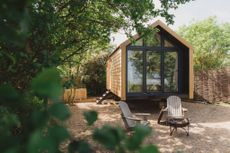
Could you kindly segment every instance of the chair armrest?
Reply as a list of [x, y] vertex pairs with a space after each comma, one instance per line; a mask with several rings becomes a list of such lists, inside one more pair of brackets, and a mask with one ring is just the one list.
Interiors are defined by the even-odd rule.
[[168, 111], [168, 107], [164, 108], [163, 108], [160, 110], [164, 112]]
[[134, 115], [139, 116], [150, 116], [152, 114], [148, 113], [134, 113]]
[[182, 106], [182, 111], [185, 112], [189, 111], [188, 110], [187, 108], [183, 108]]
[[133, 117], [129, 117], [123, 116], [124, 118], [137, 121], [142, 121], [142, 119]]

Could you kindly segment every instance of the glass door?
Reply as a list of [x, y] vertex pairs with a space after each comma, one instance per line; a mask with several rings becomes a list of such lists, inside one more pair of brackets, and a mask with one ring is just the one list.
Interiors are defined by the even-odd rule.
[[127, 53], [127, 82], [128, 86], [127, 91], [130, 93], [135, 93], [142, 92], [143, 90], [143, 51], [139, 50], [128, 50]]
[[178, 92], [178, 53], [175, 51], [166, 51], [164, 55], [164, 92]]
[[157, 92], [161, 91], [161, 53], [157, 51], [147, 51], [146, 54], [146, 91], [149, 92]]
[[166, 93], [166, 95], [169, 93], [179, 93], [181, 89], [179, 87], [180, 81], [180, 77], [181, 70], [179, 71], [181, 63], [178, 63], [178, 58], [181, 58], [179, 52], [180, 54], [180, 49], [176, 46], [169, 40], [161, 34], [157, 34], [156, 41], [151, 39], [144, 40], [140, 39], [136, 42], [127, 47], [127, 66], [126, 64], [127, 72], [127, 84], [126, 89], [127, 87], [127, 93], [131, 95], [140, 95], [144, 93], [149, 93], [153, 95], [158, 95]]

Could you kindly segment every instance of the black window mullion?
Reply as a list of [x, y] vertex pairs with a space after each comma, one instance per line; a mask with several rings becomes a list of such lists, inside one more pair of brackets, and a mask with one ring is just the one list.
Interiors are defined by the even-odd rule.
[[[173, 47], [165, 47], [164, 45], [166, 37], [161, 33], [159, 33], [160, 35], [160, 46], [146, 46], [145, 42], [143, 40], [143, 46], [132, 46], [130, 45], [126, 47], [126, 55], [128, 50], [138, 51], [142, 51], [143, 55], [142, 54], [143, 65], [142, 82], [143, 84], [141, 93], [146, 93], [148, 92], [147, 87], [147, 71], [148, 61], [147, 52], [159, 52], [160, 54], [160, 73], [161, 81], [160, 79], [161, 87], [159, 93], [155, 92], [155, 94], [165, 94], [169, 93], [165, 91], [165, 83], [164, 85], [165, 77], [165, 56], [166, 52], [177, 52], [178, 62], [178, 93], [182, 93], [182, 80], [181, 82], [182, 76], [181, 77], [182, 71], [182, 67], [181, 65], [183, 64], [181, 58], [181, 50], [177, 46]], [[128, 61], [128, 57], [126, 56], [126, 77], [128, 81], [128, 64], [127, 66]], [[126, 80], [126, 90], [128, 94], [128, 84]]]
[[161, 36], [161, 52], [160, 50], [161, 56], [161, 92], [164, 92], [164, 51], [165, 53], [164, 48], [164, 39], [162, 35]]
[[181, 77], [182, 72], [180, 71], [182, 71], [181, 66], [182, 66], [181, 53], [181, 49], [178, 48], [177, 50], [178, 62], [178, 93], [182, 93], [182, 88], [181, 84], [182, 86], [181, 82], [182, 78]]
[[143, 91], [145, 94], [147, 90], [146, 81], [146, 77], [147, 69], [146, 71], [147, 64], [146, 55], [146, 51], [147, 50], [143, 49]]

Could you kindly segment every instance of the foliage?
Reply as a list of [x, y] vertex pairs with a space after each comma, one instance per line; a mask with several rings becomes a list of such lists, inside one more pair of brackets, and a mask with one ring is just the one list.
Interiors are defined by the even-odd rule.
[[[13, 87], [9, 85], [2, 85], [0, 93], [7, 92], [8, 94], [0, 97], [0, 101], [1, 105], [0, 110], [1, 115], [0, 122], [1, 122], [0, 127], [1, 135], [0, 133], [1, 151], [4, 152], [42, 152], [46, 151], [51, 152], [58, 152], [60, 143], [69, 138], [69, 134], [65, 127], [61, 126], [59, 123], [66, 120], [70, 115], [68, 108], [63, 103], [58, 101], [60, 91], [62, 88], [60, 81], [55, 80], [61, 80], [57, 70], [53, 69], [44, 69], [41, 73], [32, 80], [31, 91], [38, 98], [44, 100], [40, 101], [35, 98], [34, 101], [39, 103], [40, 107], [36, 107], [40, 109], [33, 109], [34, 105], [34, 102], [29, 103], [32, 99], [27, 99], [27, 93], [17, 93]], [[51, 104], [47, 105], [47, 99], [52, 100]], [[53, 82], [48, 78], [52, 76]]]
[[180, 27], [178, 31], [180, 35], [193, 45], [194, 49], [194, 62], [195, 70], [200, 70], [217, 69], [229, 64], [230, 64], [230, 31], [230, 24], [228, 23], [219, 24], [217, 21], [216, 17], [210, 17], [202, 21], [195, 22], [187, 26], [184, 26]]
[[108, 55], [109, 54], [100, 54], [96, 56], [95, 56], [85, 63], [84, 64], [82, 71], [82, 83], [86, 86], [88, 94], [92, 96], [101, 95], [104, 91], [105, 93], [106, 85], [106, 62]]
[[152, 0], [137, 1], [139, 0], [109, 0], [111, 1], [103, 0], [49, 0], [45, 1], [37, 0], [32, 1], [26, 0], [21, 1], [17, 0], [8, 0], [3, 2], [0, 7], [0, 16], [1, 20], [0, 25], [1, 32], [0, 41], [0, 48], [1, 52], [0, 57], [1, 66], [0, 71], [0, 79], [1, 83], [10, 81], [15, 88], [22, 90], [28, 88], [28, 80], [31, 80], [43, 67], [56, 66], [71, 61], [74, 55], [76, 60], [82, 58], [81, 54], [89, 50], [102, 47], [109, 43], [109, 37], [112, 32], [123, 28], [129, 36], [135, 28], [140, 33], [144, 32], [144, 23], [156, 16], [161, 16], [165, 18], [168, 23], [172, 23], [173, 15], [167, 12], [171, 9], [175, 9], [179, 5], [189, 1], [190, 0], [177, 0], [169, 1], [161, 0], [161, 6], [159, 9]]
[[[151, 128], [145, 126], [139, 125], [134, 128], [134, 132], [131, 136], [127, 135], [121, 128], [117, 127], [113, 127], [108, 125], [105, 125], [100, 128], [95, 128], [93, 131], [93, 139], [103, 145], [106, 149], [117, 152], [118, 153], [135, 152], [148, 153], [155, 153], [159, 152], [155, 145], [148, 145], [146, 146], [142, 144], [145, 137], [151, 134]], [[93, 124], [92, 120], [96, 121], [95, 118], [97, 118], [97, 113], [96, 113], [92, 111], [89, 111], [84, 113], [86, 118], [85, 118], [89, 126]]]
[[[85, 56], [84, 52], [98, 48], [102, 48], [108, 44], [111, 32], [124, 28], [128, 35], [134, 28], [139, 32], [145, 31], [143, 24], [153, 17], [160, 16], [165, 17], [168, 23], [172, 23], [172, 16], [168, 12], [170, 8], [175, 8], [179, 5], [189, 1], [190, 0], [175, 0], [169, 1], [161, 0], [162, 8], [156, 8], [152, 0], [145, 0], [141, 1], [135, 0], [55, 0], [6, 0], [0, 4], [0, 115], [0, 144], [1, 152], [60, 152], [59, 147], [64, 140], [70, 139], [70, 135], [67, 130], [62, 124], [70, 115], [68, 108], [61, 102], [59, 95], [62, 91], [62, 87], [60, 81], [60, 75], [55, 67], [64, 63], [73, 61], [78, 62]], [[77, 148], [78, 152], [89, 152], [92, 148], [84, 141], [79, 142], [73, 141], [70, 145], [70, 151]], [[149, 147], [147, 150], [153, 148]]]
[[[62, 91], [62, 88], [60, 88], [61, 84], [60, 85], [61, 79], [57, 70], [53, 68], [54, 69], [48, 69], [44, 71], [44, 70], [37, 76], [33, 79], [31, 86], [35, 91], [38, 94], [43, 97], [56, 97], [57, 95], [61, 95]], [[47, 88], [44, 88], [45, 87]]]
[[85, 118], [87, 121], [88, 125], [92, 125], [97, 119], [97, 112], [93, 111], [86, 111], [88, 112], [84, 112], [84, 114], [83, 114]]
[[[107, 56], [111, 51], [110, 51], [112, 47], [110, 46], [101, 46], [100, 48], [96, 48], [92, 50], [88, 50], [82, 54], [73, 56], [70, 61], [66, 62], [58, 67], [61, 73], [61, 77], [63, 78], [63, 84], [65, 88], [83, 88], [87, 87], [89, 95], [95, 95], [102, 94], [102, 93], [105, 88], [105, 68]], [[95, 90], [94, 87], [99, 87], [99, 88]], [[101, 77], [101, 79], [98, 78]]]

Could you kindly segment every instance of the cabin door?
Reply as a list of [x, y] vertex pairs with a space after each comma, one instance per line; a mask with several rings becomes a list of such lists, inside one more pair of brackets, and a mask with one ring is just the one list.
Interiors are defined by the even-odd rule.
[[164, 58], [163, 71], [164, 69], [163, 75], [164, 79], [162, 80], [164, 84], [163, 86], [164, 92], [172, 92], [170, 93], [178, 92], [178, 60], [178, 52], [173, 50], [169, 51], [165, 51], [163, 60]]
[[164, 50], [159, 51], [155, 50], [156, 51], [150, 50], [152, 51], [146, 51], [146, 64], [145, 68], [146, 74], [145, 72], [146, 78], [146, 87], [145, 91], [148, 93], [167, 92], [171, 93], [178, 92], [178, 55], [177, 51], [173, 50]]
[[146, 86], [146, 90], [148, 93], [151, 92], [158, 92], [162, 91], [162, 79], [161, 58], [161, 53], [158, 51], [147, 51], [146, 54]]

